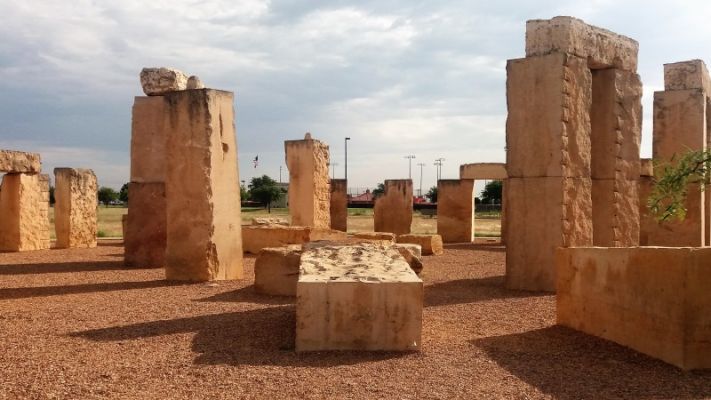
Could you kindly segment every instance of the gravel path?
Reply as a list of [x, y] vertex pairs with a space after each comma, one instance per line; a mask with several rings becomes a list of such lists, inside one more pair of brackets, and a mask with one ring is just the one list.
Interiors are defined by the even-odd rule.
[[0, 255], [0, 399], [51, 399], [133, 398], [137, 399], [338, 398], [418, 399], [423, 398], [557, 398], [568, 399], [639, 398], [711, 398], [711, 371], [688, 373], [611, 343], [554, 325], [555, 299], [552, 295], [502, 290], [505, 255], [501, 247], [481, 245], [449, 246], [442, 257], [425, 257], [425, 303], [422, 353], [327, 353], [297, 354], [293, 352], [294, 309], [291, 300], [258, 295], [252, 290], [254, 258], [247, 258], [245, 281], [181, 285], [164, 282], [162, 270], [123, 269], [121, 245], [104, 245], [92, 250], [54, 250]]

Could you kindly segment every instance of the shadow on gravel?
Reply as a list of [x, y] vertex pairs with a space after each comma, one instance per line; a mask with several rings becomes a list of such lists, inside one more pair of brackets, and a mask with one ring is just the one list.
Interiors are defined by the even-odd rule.
[[232, 291], [221, 293], [205, 298], [197, 300], [195, 301], [206, 302], [241, 302], [274, 305], [282, 305], [293, 304], [295, 301], [295, 297], [277, 296], [266, 295], [255, 292], [254, 285], [249, 286]]
[[678, 399], [705, 398], [711, 396], [711, 371], [687, 372], [624, 347], [565, 327], [555, 326], [522, 333], [485, 338], [469, 341], [474, 345], [482, 349], [503, 368], [547, 394], [562, 399], [658, 398], [673, 398]]
[[0, 300], [16, 299], [62, 295], [81, 294], [103, 292], [129, 290], [157, 288], [171, 286], [180, 286], [187, 283], [173, 282], [162, 280], [156, 280], [152, 281], [122, 282], [114, 282], [61, 286], [26, 287], [14, 288], [0, 288]]
[[0, 275], [20, 275], [37, 274], [60, 273], [90, 272], [99, 271], [121, 270], [125, 269], [123, 260], [119, 261], [85, 262], [50, 263], [46, 264], [20, 264], [4, 265], [0, 266]]
[[192, 344], [192, 350], [200, 355], [194, 360], [194, 364], [219, 365], [265, 365], [323, 367], [354, 364], [418, 355], [413, 353], [379, 352], [326, 352], [298, 353], [294, 352], [295, 328], [295, 306], [279, 306], [241, 312], [226, 313], [151, 322], [79, 332], [70, 335], [101, 342], [136, 340], [167, 335], [196, 332]]
[[425, 286], [424, 291], [424, 307], [472, 303], [486, 301], [494, 299], [515, 298], [550, 296], [550, 293], [509, 290], [504, 287], [504, 276], [495, 276], [484, 278], [452, 280]]

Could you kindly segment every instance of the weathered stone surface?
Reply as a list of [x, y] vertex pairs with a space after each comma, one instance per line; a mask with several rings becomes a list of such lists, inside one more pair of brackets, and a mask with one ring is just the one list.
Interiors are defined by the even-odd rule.
[[423, 284], [396, 249], [374, 245], [363, 244], [351, 246], [322, 245], [305, 248], [301, 258], [300, 274], [297, 286], [296, 321], [296, 351], [345, 350], [375, 350], [398, 351], [419, 349], [421, 344], [422, 311], [423, 303]]
[[505, 180], [508, 176], [505, 163], [471, 163], [469, 164], [464, 164], [460, 165], [460, 173], [459, 178], [462, 179], [485, 180]]
[[243, 251], [247, 253], [258, 254], [263, 248], [274, 248], [292, 244], [302, 244], [311, 241], [311, 228], [300, 226], [268, 225], [252, 225], [250, 226], [242, 226], [242, 231]]
[[173, 280], [204, 281], [243, 278], [243, 269], [240, 206], [240, 198], [233, 102], [233, 93], [208, 89], [195, 90], [172, 92], [165, 95], [167, 107], [164, 125], [170, 131], [166, 144], [167, 163], [165, 184], [167, 203], [166, 277]]
[[665, 90], [677, 90], [702, 89], [707, 95], [711, 93], [711, 80], [705, 63], [701, 60], [692, 60], [674, 63], [664, 64], [664, 82]]
[[562, 247], [591, 246], [593, 241], [591, 182], [590, 178], [576, 178], [545, 177], [541, 178], [508, 178], [507, 183], [506, 198], [504, 204], [507, 216], [505, 221], [507, 234], [506, 269], [506, 286], [511, 289], [538, 291], [555, 291], [555, 248]]
[[711, 293], [708, 289], [711, 285], [711, 249], [675, 248], [648, 248], [581, 248], [559, 249], [557, 256], [558, 267], [557, 318], [558, 323], [626, 346], [684, 369], [696, 369], [711, 368]]
[[348, 205], [347, 180], [343, 179], [331, 179], [330, 184], [330, 219], [331, 229], [347, 232]]
[[159, 68], [143, 68], [140, 74], [140, 80], [144, 93], [149, 96], [164, 95], [171, 92], [186, 90], [188, 77], [182, 72], [176, 69], [161, 67]]
[[166, 108], [163, 96], [153, 97], [139, 96], [134, 99], [132, 114], [131, 153], [131, 167], [130, 178], [131, 182], [147, 183], [152, 182], [164, 182], [166, 165], [166, 137], [168, 133], [164, 128], [164, 115]]
[[203, 89], [206, 87], [205, 86], [199, 77], [193, 75], [188, 78], [186, 86], [187, 89]]
[[422, 246], [417, 244], [403, 243], [392, 244], [393, 246], [403, 257], [410, 266], [413, 271], [419, 276], [421, 273], [424, 267], [422, 260]]
[[36, 153], [31, 153], [0, 149], [0, 173], [39, 173], [41, 169], [40, 155]]
[[344, 240], [348, 239], [348, 234], [345, 232], [336, 230], [328, 229], [312, 229], [310, 233], [310, 241], [319, 241], [328, 240], [332, 241], [339, 240]]
[[160, 268], [165, 267], [165, 260], [167, 236], [167, 206], [165, 188], [165, 184], [161, 182], [151, 183], [144, 183], [130, 182], [129, 187], [129, 193], [128, 212], [126, 222], [126, 231], [124, 235], [124, 254], [126, 266], [142, 268]]
[[285, 141], [286, 162], [290, 176], [288, 196], [290, 216], [292, 224], [299, 226], [308, 226], [323, 229], [330, 229], [330, 181], [328, 173], [329, 159], [329, 149], [327, 145], [317, 140], [311, 139], [309, 134], [307, 139]]
[[279, 296], [296, 296], [297, 281], [299, 277], [300, 259], [302, 250], [300, 245], [287, 246], [272, 248], [265, 248], [260, 251], [255, 262], [255, 291], [263, 294]]
[[531, 20], [526, 23], [526, 57], [540, 56], [555, 52], [571, 54], [586, 59], [592, 69], [616, 68], [629, 71], [636, 71], [639, 45], [635, 40], [629, 38], [604, 29], [589, 25], [583, 21], [572, 17], [559, 16], [548, 20]]
[[653, 160], [651, 159], [640, 159], [640, 176], [650, 177], [654, 176], [653, 171], [654, 171], [653, 164]]
[[49, 197], [47, 177], [39, 174], [9, 173], [3, 176], [0, 188], [0, 251], [25, 251], [49, 249], [49, 226], [48, 213]]
[[280, 225], [289, 226], [289, 221], [283, 218], [275, 217], [262, 217], [260, 218], [252, 218], [251, 225], [257, 226], [262, 225]]
[[639, 246], [640, 227], [638, 179], [631, 180], [615, 179], [592, 179], [592, 197], [593, 245], [601, 247], [630, 247]]
[[351, 235], [355, 238], [362, 239], [372, 241], [381, 241], [385, 244], [389, 243], [391, 244], [395, 242], [396, 235], [394, 233], [386, 232], [356, 232]]
[[413, 206], [413, 193], [412, 180], [409, 179], [405, 180], [386, 180], [384, 184], [385, 188], [384, 194], [375, 200], [374, 211], [374, 230], [377, 232], [390, 232], [398, 235], [409, 233], [411, 229]]
[[474, 239], [474, 214], [475, 210], [474, 201], [475, 196], [474, 191], [474, 180], [470, 179], [463, 179], [459, 180], [438, 180], [437, 205], [437, 232], [445, 243], [459, 243], [464, 242], [471, 243]]
[[416, 244], [421, 246], [422, 255], [439, 255], [443, 254], [443, 243], [441, 235], [413, 234], [405, 234], [403, 235], [397, 235], [396, 242], [400, 244]]
[[591, 104], [592, 78], [586, 60], [570, 55], [555, 53], [550, 55], [507, 61], [507, 92], [508, 114], [506, 126], [507, 156], [506, 168], [509, 177], [590, 177], [590, 112]]
[[89, 169], [61, 168], [54, 168], [55, 182], [55, 222], [56, 248], [92, 248], [97, 246], [97, 196], [98, 186], [97, 179], [93, 171]]
[[[649, 234], [658, 228], [657, 222], [651, 213], [648, 207], [648, 199], [653, 189], [654, 183], [654, 179], [651, 174], [652, 172], [651, 167], [648, 171], [651, 175], [641, 175], [638, 181], [639, 205], [640, 227], [640, 246], [649, 246]], [[643, 165], [643, 172], [645, 169]]]

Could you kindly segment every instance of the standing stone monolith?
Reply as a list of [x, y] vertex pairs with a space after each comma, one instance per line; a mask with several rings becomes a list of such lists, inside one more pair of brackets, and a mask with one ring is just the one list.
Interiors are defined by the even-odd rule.
[[325, 143], [311, 138], [311, 133], [306, 133], [304, 140], [290, 140], [285, 142], [286, 164], [290, 175], [288, 194], [289, 211], [292, 225], [312, 227], [318, 229], [330, 229], [330, 194], [328, 169], [329, 163], [329, 147]]
[[167, 202], [166, 278], [170, 280], [199, 281], [238, 279], [243, 277], [243, 264], [241, 232], [240, 197], [233, 101], [233, 93], [211, 89], [197, 89], [164, 94], [166, 104], [164, 126], [169, 132], [166, 142], [165, 190]]
[[330, 217], [331, 229], [347, 232], [348, 205], [347, 180], [343, 179], [331, 179], [330, 186]]
[[374, 213], [374, 232], [386, 232], [393, 233], [397, 235], [410, 233], [411, 229], [413, 210], [413, 187], [411, 179], [404, 179], [400, 180], [384, 180], [385, 192], [375, 200]]
[[9, 251], [14, 252], [46, 249], [50, 247], [48, 212], [49, 206], [49, 193], [48, 176], [36, 173], [11, 172], [4, 175], [0, 187], [0, 251]]
[[437, 205], [437, 233], [441, 236], [444, 243], [470, 243], [474, 241], [474, 216], [475, 208], [474, 201], [475, 197], [474, 192], [474, 180], [468, 179], [463, 179], [459, 180], [438, 180]]
[[55, 218], [56, 248], [92, 248], [97, 246], [97, 194], [98, 188], [97, 179], [93, 171], [89, 169], [63, 168], [54, 168], [55, 178]]

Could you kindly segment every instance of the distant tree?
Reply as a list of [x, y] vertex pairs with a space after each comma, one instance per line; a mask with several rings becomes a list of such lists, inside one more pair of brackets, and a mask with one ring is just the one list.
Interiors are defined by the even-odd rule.
[[114, 189], [107, 187], [100, 187], [98, 191], [98, 200], [106, 206], [108, 206], [109, 203], [118, 199], [119, 195]]
[[250, 198], [249, 190], [244, 186], [246, 185], [242, 184], [240, 186], [240, 198], [243, 202], [244, 201]]
[[501, 204], [502, 194], [502, 181], [491, 181], [486, 184], [484, 189], [482, 192], [482, 197], [481, 202], [485, 204]]
[[129, 198], [128, 190], [129, 184], [127, 183], [125, 183], [121, 188], [118, 196], [119, 200], [125, 203], [127, 203]]
[[430, 200], [431, 203], [436, 203], [437, 201], [438, 189], [435, 185], [428, 190], [428, 191], [425, 196], [426, 197]]
[[384, 195], [385, 191], [385, 187], [384, 183], [379, 183], [376, 188], [372, 192], [373, 197], [376, 198], [380, 197], [380, 196]]
[[55, 188], [54, 186], [50, 186], [49, 191], [50, 205], [54, 205], [55, 203]]
[[250, 199], [258, 202], [268, 209], [269, 214], [271, 211], [271, 203], [279, 200], [284, 192], [277, 186], [277, 182], [268, 176], [264, 175], [261, 177], [255, 177], [251, 179], [249, 186], [249, 191]]

